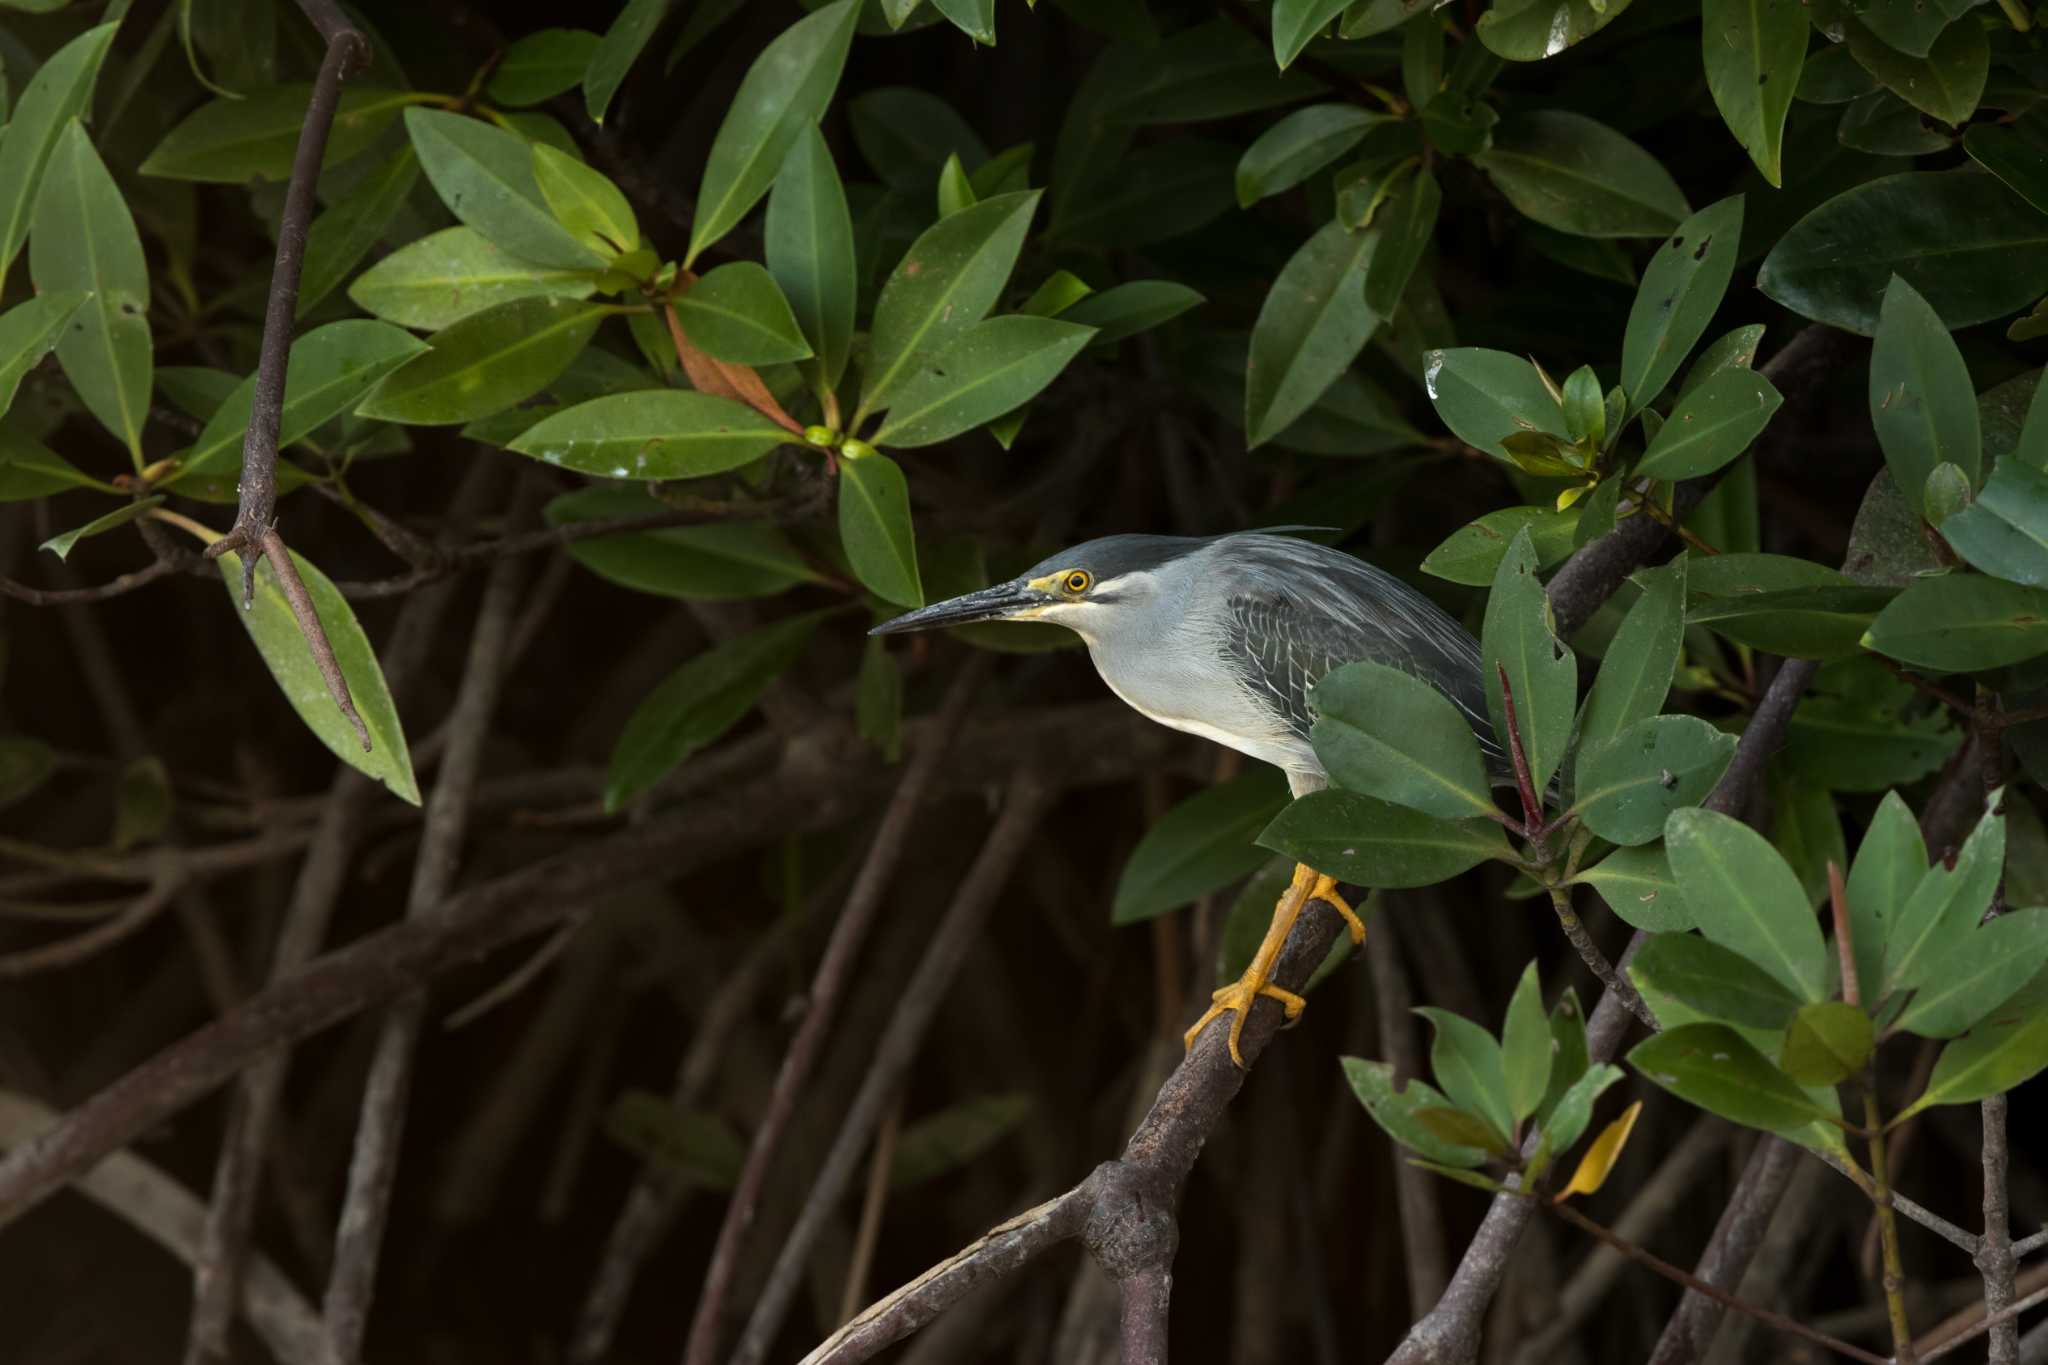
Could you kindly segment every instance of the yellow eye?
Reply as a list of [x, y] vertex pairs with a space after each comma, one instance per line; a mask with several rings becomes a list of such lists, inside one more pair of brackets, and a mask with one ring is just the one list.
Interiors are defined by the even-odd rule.
[[1070, 571], [1064, 578], [1063, 585], [1068, 594], [1078, 595], [1085, 593], [1092, 585], [1093, 580], [1090, 574], [1081, 570]]

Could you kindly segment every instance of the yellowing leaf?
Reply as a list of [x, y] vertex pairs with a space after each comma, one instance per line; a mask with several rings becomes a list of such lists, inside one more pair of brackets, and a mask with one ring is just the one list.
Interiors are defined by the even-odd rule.
[[1607, 1126], [1589, 1147], [1567, 1186], [1554, 1197], [1553, 1203], [1559, 1203], [1574, 1194], [1592, 1195], [1603, 1185], [1625, 1146], [1642, 1107], [1642, 1102], [1638, 1099], [1619, 1117]]

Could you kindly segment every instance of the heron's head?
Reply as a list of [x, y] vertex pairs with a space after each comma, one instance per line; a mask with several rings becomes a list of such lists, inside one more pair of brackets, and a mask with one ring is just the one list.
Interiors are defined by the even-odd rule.
[[1119, 622], [1134, 620], [1133, 609], [1152, 603], [1168, 585], [1173, 563], [1207, 542], [1196, 538], [1119, 534], [1084, 543], [1049, 557], [1011, 580], [909, 612], [875, 628], [871, 634], [895, 634], [994, 620], [1044, 621], [1069, 627], [1091, 643], [1114, 631]]

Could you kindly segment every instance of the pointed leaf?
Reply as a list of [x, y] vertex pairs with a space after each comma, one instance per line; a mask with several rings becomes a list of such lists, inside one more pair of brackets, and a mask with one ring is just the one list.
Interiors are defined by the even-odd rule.
[[1788, 1025], [1780, 1060], [1783, 1071], [1799, 1084], [1809, 1086], [1835, 1086], [1862, 1069], [1869, 1059], [1875, 1041], [1871, 1017], [1859, 1006], [1840, 1001], [1824, 1001], [1803, 1006]]
[[1277, 121], [1248, 146], [1237, 166], [1236, 189], [1239, 205], [1247, 208], [1261, 199], [1289, 190], [1330, 164], [1363, 139], [1369, 128], [1387, 121], [1387, 117], [1350, 104], [1326, 103], [1300, 108]]
[[1858, 62], [1896, 95], [1919, 110], [1950, 125], [1961, 125], [1969, 120], [1983, 95], [1991, 57], [1986, 34], [1982, 24], [1969, 20], [1947, 24], [1923, 56], [1914, 56], [1890, 46], [1860, 22], [1846, 25], [1849, 47]]
[[43, 62], [19, 96], [0, 142], [0, 283], [27, 238], [47, 164], [71, 121], [88, 113], [100, 67], [119, 26], [118, 20], [91, 28], [65, 44]]
[[661, 389], [601, 396], [541, 420], [510, 441], [509, 450], [586, 474], [623, 479], [663, 480], [699, 477], [744, 466], [791, 438], [789, 433], [744, 403], [688, 390]]
[[623, 193], [609, 179], [573, 156], [537, 142], [532, 146], [532, 170], [536, 185], [556, 220], [584, 245], [591, 246], [607, 259], [636, 250], [640, 243], [638, 222]]
[[808, 358], [812, 351], [786, 299], [767, 269], [751, 261], [734, 261], [708, 272], [674, 303], [676, 314], [690, 340], [716, 359], [739, 365], [758, 366]]
[[135, 521], [163, 502], [163, 496], [153, 496], [122, 505], [80, 526], [55, 535], [42, 542], [38, 548], [51, 552], [61, 560], [67, 560], [69, 554], [79, 541], [90, 538]]
[[934, 6], [949, 22], [976, 42], [988, 46], [995, 46], [994, 0], [930, 0]]
[[1602, 29], [1628, 7], [1628, 0], [1497, 0], [1491, 8], [1480, 15], [1474, 31], [1488, 49], [1507, 60], [1530, 63], [1554, 57]]
[[512, 43], [498, 60], [485, 87], [485, 95], [496, 104], [509, 109], [534, 105], [570, 90], [583, 80], [600, 41], [596, 33], [574, 28], [550, 28], [534, 32]]
[[1166, 913], [1234, 883], [1265, 864], [1269, 855], [1255, 843], [1258, 834], [1290, 798], [1278, 771], [1263, 767], [1208, 789], [1176, 805], [1146, 832], [1124, 865], [1115, 894], [1111, 918], [1114, 925], [1132, 923]]
[[877, 443], [906, 448], [933, 444], [961, 434], [1018, 408], [1047, 387], [1091, 339], [1093, 330], [1059, 319], [1017, 314], [984, 319], [912, 365], [890, 399], [886, 417], [874, 438]]
[[1969, 563], [1987, 574], [2032, 587], [2048, 587], [2048, 474], [2015, 458], [2000, 461], [1971, 504], [1941, 522], [1941, 536]]
[[1973, 1029], [1968, 1036], [1950, 1044], [1941, 1052], [1923, 1094], [1893, 1119], [1894, 1125], [1931, 1106], [1972, 1103], [2015, 1089], [2048, 1067], [2048, 1009], [2000, 1011]]
[[1489, 595], [1481, 641], [1484, 680], [1493, 732], [1506, 749], [1509, 734], [1501, 680], [1502, 669], [1513, 692], [1517, 723], [1535, 790], [1543, 793], [1557, 769], [1570, 736], [1577, 702], [1577, 666], [1572, 652], [1556, 635], [1552, 610], [1537, 573], [1533, 546], [1526, 528], [1517, 534], [1502, 562]]
[[1509, 1002], [1504, 1020], [1501, 1048], [1510, 1109], [1517, 1124], [1535, 1114], [1549, 1088], [1553, 1061], [1550, 1023], [1542, 1003], [1541, 988], [1534, 961], [1528, 964]]
[[[1733, 195], [1692, 215], [1660, 246], [1646, 267], [1632, 306], [1623, 343], [1621, 385], [1629, 397], [1631, 415], [1650, 405], [1662, 392], [1710, 324], [1732, 277], [1742, 233], [1744, 200]], [[1781, 4], [1794, 9], [1793, 0], [1743, 0], [1752, 4]]]
[[1629, 975], [1648, 991], [1671, 997], [1708, 1018], [1746, 1027], [1773, 1030], [1783, 1029], [1801, 1009], [1801, 1001], [1771, 975], [1740, 954], [1704, 938], [1684, 933], [1657, 933], [1648, 940], [1629, 967]]
[[55, 348], [67, 324], [90, 299], [84, 290], [50, 291], [20, 303], [0, 316], [0, 415], [10, 408], [21, 378]]
[[1660, 934], [1674, 933], [1693, 927], [1693, 918], [1661, 844], [1620, 848], [1590, 869], [1582, 870], [1572, 882], [1591, 885], [1620, 919], [1638, 929]]
[[[238, 184], [258, 178], [281, 184], [288, 180], [314, 88], [309, 84], [289, 84], [251, 92], [246, 97], [217, 99], [199, 107], [166, 135], [139, 168], [142, 175], [194, 181]], [[401, 109], [418, 104], [421, 96], [409, 91], [346, 84], [342, 89], [321, 166], [332, 167], [369, 149], [390, 125]]]
[[1973, 124], [1964, 135], [1963, 145], [1970, 158], [1985, 168], [2040, 211], [2048, 214], [2048, 118], [2038, 108], [2010, 124], [1985, 122]]
[[1615, 737], [1585, 750], [1579, 762], [1575, 805], [1588, 829], [1620, 845], [1646, 844], [1660, 837], [1671, 812], [1700, 803], [1713, 789], [1735, 754], [1736, 737], [1695, 716], [1655, 715], [1634, 723]]
[[1476, 347], [1427, 351], [1424, 371], [1426, 390], [1446, 426], [1468, 445], [1507, 460], [1502, 441], [1518, 432], [1542, 432], [1562, 437], [1567, 435], [1561, 407], [1543, 385], [1533, 365], [1526, 358]]
[[1623, 1072], [1613, 1065], [1599, 1064], [1584, 1068], [1570, 1086], [1561, 1094], [1545, 1122], [1542, 1147], [1549, 1155], [1556, 1156], [1570, 1150], [1590, 1122], [1592, 1110], [1599, 1097], [1609, 1088], [1623, 1079]]
[[1570, 1180], [1555, 1198], [1556, 1203], [1575, 1194], [1592, 1195], [1600, 1189], [1620, 1157], [1642, 1108], [1642, 1100], [1631, 1104], [1623, 1114], [1607, 1126], [1588, 1149]]
[[923, 604], [906, 483], [900, 467], [886, 456], [877, 454], [856, 459], [841, 458], [838, 518], [841, 541], [857, 577], [871, 591], [889, 601], [912, 609]]
[[1488, 1156], [1483, 1150], [1452, 1145], [1439, 1137], [1416, 1116], [1423, 1110], [1449, 1107], [1447, 1099], [1421, 1079], [1411, 1079], [1404, 1088], [1396, 1089], [1390, 1064], [1349, 1056], [1340, 1059], [1349, 1085], [1372, 1118], [1394, 1141], [1444, 1166], [1467, 1168], [1483, 1165]]
[[1634, 471], [1639, 475], [1665, 480], [1690, 478], [1714, 472], [1741, 455], [1758, 436], [1782, 403], [1782, 396], [1762, 374], [1743, 368], [1728, 368], [1683, 396], [1651, 442]]
[[400, 147], [354, 191], [316, 218], [309, 229], [296, 316], [302, 320], [334, 290], [388, 231], [419, 180], [419, 161], [410, 143]]
[[1311, 737], [1318, 756], [1335, 785], [1450, 820], [1485, 815], [1496, 810], [1471, 722], [1440, 690], [1404, 671], [1368, 661], [1341, 665], [1314, 684], [1311, 703], [1316, 715]]
[[1737, 1032], [1722, 1024], [1694, 1023], [1667, 1030], [1636, 1045], [1627, 1060], [1648, 1079], [1688, 1102], [1736, 1123], [1788, 1137], [1798, 1136], [1809, 1123], [1833, 1117]]
[[1952, 1037], [1973, 1027], [2023, 986], [2048, 962], [2048, 909], [2010, 910], [1981, 927], [1971, 924], [1952, 926], [1942, 940], [1934, 946], [1916, 980], [1908, 986], [1914, 993], [1894, 1023], [1899, 1028], [1928, 1037]]
[[424, 236], [382, 259], [356, 279], [348, 291], [352, 301], [375, 316], [409, 328], [437, 331], [485, 309], [520, 298], [537, 297], [586, 298], [594, 291], [596, 275], [589, 269], [566, 269], [533, 265], [513, 256], [471, 227], [453, 227]]
[[[624, 532], [575, 540], [566, 547], [572, 558], [599, 576], [631, 590], [686, 600], [714, 600], [762, 597], [822, 579], [783, 530], [766, 522], [722, 522], [702, 525]], [[554, 498], [543, 511], [550, 527], [628, 519], [663, 512], [665, 506], [637, 487], [594, 486]]]
[[1549, 108], [1504, 118], [1493, 132], [1492, 147], [1471, 157], [1523, 215], [1560, 231], [1586, 237], [1648, 236], [1670, 231], [1690, 213], [1682, 192], [1663, 165], [1638, 145], [1606, 125], [1576, 113]]
[[1061, 313], [1063, 320], [1097, 329], [1089, 344], [1092, 348], [1104, 346], [1160, 325], [1204, 303], [1204, 297], [1184, 285], [1169, 281], [1143, 280], [1117, 285], [1091, 295]]
[[1452, 582], [1473, 586], [1489, 586], [1516, 533], [1527, 527], [1541, 568], [1548, 568], [1567, 558], [1575, 548], [1574, 537], [1580, 514], [1577, 507], [1561, 512], [1549, 506], [1525, 506], [1496, 509], [1455, 531], [1427, 555], [1420, 566], [1423, 571]]
[[1684, 630], [1686, 562], [1683, 556], [1663, 568], [1645, 571], [1636, 577], [1644, 591], [1620, 625], [1606, 651], [1580, 717], [1578, 745], [1583, 754], [1629, 727], [1661, 712], [1676, 669]]
[[1329, 222], [1302, 246], [1274, 280], [1253, 329], [1246, 382], [1246, 433], [1251, 446], [1262, 444], [1306, 411], [1353, 361], [1381, 320], [1365, 300], [1364, 279], [1379, 236], [1371, 232], [1350, 232], [1342, 223]]
[[1330, 25], [1352, 0], [1274, 0], [1271, 23], [1273, 54], [1280, 70], [1285, 71], [1321, 30]]
[[559, 222], [542, 195], [533, 171], [533, 145], [518, 135], [449, 111], [413, 107], [405, 110], [405, 123], [422, 166], [442, 201], [459, 220], [526, 265], [588, 270], [606, 265], [611, 254], [579, 238]]
[[1501, 1147], [1514, 1128], [1500, 1044], [1481, 1026], [1447, 1010], [1421, 1006], [1414, 1011], [1429, 1020], [1435, 1031], [1431, 1054], [1432, 1071], [1438, 1084], [1455, 1105], [1481, 1117], [1492, 1129]]
[[1943, 462], [1958, 465], [1975, 485], [1980, 469], [1980, 428], [1974, 389], [1960, 353], [1938, 315], [1905, 280], [1895, 275], [1887, 285], [1869, 369], [1870, 416], [1894, 480], [1913, 506], [1921, 506], [1921, 492], [1931, 472]]
[[585, 105], [591, 119], [601, 125], [616, 92], [656, 31], [669, 8], [669, 0], [627, 0], [626, 4], [592, 50], [581, 78], [585, 91]]
[[557, 378], [586, 346], [609, 307], [563, 299], [543, 297], [518, 299], [463, 319], [429, 338], [428, 349], [385, 378], [356, 409], [359, 416], [418, 424], [454, 424], [489, 416], [535, 394]]
[[1846, 897], [1850, 913], [1852, 945], [1862, 999], [1875, 1001], [1883, 988], [1883, 965], [1891, 924], [1928, 873], [1928, 860], [1917, 819], [1895, 790], [1885, 795], [1863, 837], [1847, 880]]
[[1512, 855], [1498, 824], [1482, 819], [1451, 822], [1351, 792], [1333, 790], [1306, 794], [1288, 805], [1260, 835], [1259, 843], [1355, 886], [1399, 888], [1429, 885], [1451, 878], [1489, 858], [1506, 858]]
[[769, 196], [765, 228], [765, 262], [800, 325], [821, 370], [824, 388], [835, 389], [843, 374], [851, 348], [859, 277], [851, 221], [840, 177], [821, 133], [814, 125], [803, 129], [790, 149]]
[[1752, 960], [1809, 1002], [1826, 998], [1829, 983], [1827, 951], [1805, 892], [1787, 864], [1762, 836], [1731, 817], [1697, 808], [1674, 811], [1666, 824], [1666, 850], [1696, 924], [1709, 939]]
[[1441, 208], [1441, 189], [1433, 172], [1425, 166], [1410, 177], [1404, 187], [1383, 205], [1373, 220], [1381, 241], [1368, 263], [1364, 294], [1369, 308], [1383, 318], [1395, 313], [1412, 277], [1432, 241]]
[[1726, 125], [1771, 187], [1782, 185], [1781, 145], [1787, 116], [1801, 78], [1809, 36], [1806, 7], [1793, 0], [1706, 0], [1702, 9], [1702, 56], [1710, 91]]
[[1952, 574], [1915, 582], [1876, 615], [1862, 641], [1866, 647], [1908, 664], [1944, 671], [1976, 671], [2020, 662], [2048, 651], [2048, 591], [1973, 574]]

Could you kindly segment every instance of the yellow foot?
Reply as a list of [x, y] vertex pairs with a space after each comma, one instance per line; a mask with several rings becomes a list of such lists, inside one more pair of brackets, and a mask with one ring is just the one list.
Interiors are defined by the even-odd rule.
[[1322, 900], [1337, 910], [1347, 923], [1350, 936], [1354, 945], [1361, 945], [1366, 937], [1366, 924], [1338, 892], [1336, 880], [1328, 875], [1316, 874], [1308, 899]]
[[1293, 1020], [1300, 1015], [1306, 1003], [1303, 997], [1263, 980], [1254, 980], [1251, 971], [1238, 981], [1213, 993], [1211, 1008], [1184, 1034], [1184, 1044], [1189, 1049], [1209, 1023], [1225, 1013], [1233, 1013], [1228, 1039], [1229, 1051], [1233, 1062], [1242, 1069], [1245, 1065], [1240, 1050], [1240, 1038], [1252, 1004], [1261, 996], [1277, 1000], [1282, 1004], [1286, 1019]]

